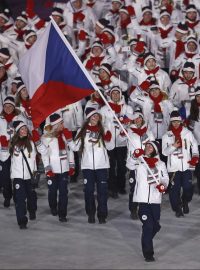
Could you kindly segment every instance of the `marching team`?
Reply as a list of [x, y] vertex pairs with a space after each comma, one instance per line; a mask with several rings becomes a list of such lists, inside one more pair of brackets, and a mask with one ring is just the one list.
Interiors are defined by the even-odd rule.
[[[153, 238], [160, 229], [160, 209], [162, 194], [169, 193], [170, 204], [177, 218], [189, 213], [189, 204], [193, 195], [193, 175], [196, 174], [198, 190], [200, 194], [200, 164], [199, 160], [200, 130], [199, 110], [200, 106], [200, 52], [199, 48], [200, 34], [200, 4], [198, 0], [112, 0], [108, 1], [88, 0], [71, 0], [66, 3], [54, 2], [51, 11], [51, 15], [77, 54], [95, 82], [99, 89], [87, 98], [59, 109], [51, 114], [41, 125], [39, 129], [35, 129], [32, 122], [29, 94], [18, 69], [19, 60], [32, 46], [43, 32], [48, 22], [36, 15], [33, 0], [27, 0], [26, 10], [13, 19], [8, 9], [0, 11], [0, 170], [0, 184], [4, 199], [4, 207], [9, 207], [12, 197], [15, 205], [17, 221], [20, 229], [26, 229], [28, 221], [27, 210], [31, 221], [36, 219], [37, 203], [37, 194], [32, 179], [39, 166], [43, 165], [48, 187], [48, 201], [51, 214], [58, 217], [60, 222], [67, 222], [68, 189], [69, 183], [77, 181], [80, 168], [83, 176], [85, 208], [89, 223], [95, 223], [96, 215], [100, 224], [105, 224], [109, 213], [107, 202], [108, 198], [118, 199], [120, 194], [126, 194], [126, 179], [128, 174], [129, 182], [129, 210], [132, 219], [140, 219], [142, 223], [142, 249], [145, 260], [149, 262], [154, 261]], [[97, 202], [95, 202], [95, 188], [97, 192]]]

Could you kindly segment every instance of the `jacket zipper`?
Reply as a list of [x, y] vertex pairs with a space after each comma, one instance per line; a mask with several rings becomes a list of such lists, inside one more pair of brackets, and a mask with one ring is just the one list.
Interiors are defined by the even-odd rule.
[[95, 170], [95, 166], [94, 155], [94, 147], [92, 142], [92, 147], [93, 161], [93, 170]]
[[149, 190], [148, 199], [148, 203], [149, 205], [150, 193], [150, 186], [149, 184]]

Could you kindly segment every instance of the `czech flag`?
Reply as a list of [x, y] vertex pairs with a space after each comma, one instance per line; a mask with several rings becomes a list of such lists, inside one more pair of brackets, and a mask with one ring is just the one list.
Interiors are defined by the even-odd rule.
[[35, 127], [37, 127], [51, 114], [60, 108], [73, 103], [91, 94], [94, 90], [96, 85], [95, 84], [77, 56], [59, 28], [52, 19], [44, 31], [33, 45], [20, 60], [19, 65], [19, 70], [25, 85], [26, 85], [31, 101], [32, 120]]

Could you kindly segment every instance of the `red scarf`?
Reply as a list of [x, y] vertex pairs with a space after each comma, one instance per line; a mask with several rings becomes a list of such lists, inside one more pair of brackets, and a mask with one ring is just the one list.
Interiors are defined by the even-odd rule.
[[109, 85], [111, 82], [110, 78], [109, 80], [104, 80], [100, 78], [101, 82], [101, 85], [104, 86]]
[[189, 58], [193, 58], [196, 54], [197, 53], [189, 53], [185, 52], [186, 57], [189, 59]]
[[171, 130], [173, 134], [175, 137], [175, 141], [177, 141], [178, 140], [181, 144], [180, 148], [181, 147], [182, 147], [181, 133], [182, 129], [182, 125], [180, 125], [179, 128], [175, 129], [172, 125], [171, 128]]
[[4, 25], [1, 27], [2, 31], [3, 32], [7, 30], [13, 26], [13, 24], [11, 24], [5, 25], [7, 24]]
[[10, 64], [6, 64], [4, 65], [6, 70], [7, 70], [11, 67], [13, 63], [8, 63]]
[[84, 53], [81, 57], [81, 58], [82, 63], [87, 57], [90, 52], [91, 48], [86, 48]]
[[195, 21], [197, 22], [192, 22], [187, 20], [186, 23], [186, 24], [189, 28], [194, 29], [197, 24], [198, 26], [199, 20]]
[[62, 137], [62, 132], [60, 132], [57, 138], [58, 140], [59, 151], [60, 150], [65, 150], [65, 143]]
[[14, 113], [8, 114], [4, 112], [4, 117], [8, 123], [10, 123], [16, 115]]
[[136, 62], [140, 64], [142, 68], [144, 65], [144, 58], [145, 57], [141, 56], [137, 58], [136, 61]]
[[122, 106], [121, 105], [110, 102], [109, 103], [109, 104], [112, 110], [117, 114], [119, 114], [121, 111]]
[[99, 132], [100, 130], [99, 126], [96, 125], [96, 126], [87, 125], [86, 129], [92, 132]]
[[189, 87], [193, 86], [197, 79], [196, 77], [193, 78], [189, 80], [185, 80], [183, 77], [179, 76], [180, 80], [189, 86]]
[[99, 56], [95, 57], [91, 56], [90, 58], [93, 62], [93, 65], [98, 66], [100, 66], [102, 61], [104, 58], [104, 56], [100, 57]]
[[93, 101], [97, 102], [100, 106], [103, 106], [105, 104], [102, 98], [101, 97], [99, 98], [93, 97]]
[[146, 70], [145, 68], [145, 72], [147, 75], [154, 74], [155, 75], [159, 70], [159, 66], [158, 66], [152, 70]]
[[153, 18], [148, 22], [144, 22], [143, 18], [139, 24], [143, 26], [153, 26], [157, 23], [156, 22], [155, 18]]
[[29, 117], [30, 115], [31, 117], [31, 111], [30, 100], [29, 99], [27, 100], [23, 100], [21, 101], [22, 105], [27, 113]]
[[141, 137], [146, 133], [147, 129], [147, 127], [143, 127], [145, 128], [132, 128], [130, 129], [134, 132], [132, 133], [135, 133]]
[[158, 160], [157, 158], [145, 157], [144, 158], [144, 159], [150, 168], [154, 168], [155, 167]]
[[81, 11], [73, 13], [73, 21], [75, 22], [79, 21], [83, 21], [85, 17], [85, 15], [81, 12], [83, 11]]
[[25, 30], [14, 28], [14, 30], [17, 34], [17, 39], [19, 40], [23, 40], [23, 36], [24, 36], [26, 30]]
[[158, 28], [160, 32], [161, 38], [163, 39], [167, 38], [169, 33], [170, 33], [173, 28], [173, 26], [172, 26], [167, 29], [166, 30], [160, 27]]
[[119, 14], [119, 10], [115, 10], [114, 12], [114, 10], [110, 10], [110, 12], [114, 15], [115, 14]]
[[176, 43], [175, 58], [176, 60], [180, 54], [184, 52], [185, 48], [185, 43], [183, 41], [179, 40], [177, 40]]
[[126, 29], [127, 27], [131, 22], [131, 20], [129, 16], [127, 19], [120, 22], [120, 25], [122, 29]]
[[32, 44], [25, 44], [25, 46], [28, 50], [29, 49], [32, 47]]
[[95, 2], [93, 3], [87, 3], [87, 6], [91, 8], [94, 6]]
[[149, 96], [154, 103], [154, 112], [158, 113], [161, 112], [161, 108], [159, 103], [161, 102], [163, 98], [163, 94], [161, 92], [158, 97], [154, 97], [150, 94], [152, 93], [149, 93]]

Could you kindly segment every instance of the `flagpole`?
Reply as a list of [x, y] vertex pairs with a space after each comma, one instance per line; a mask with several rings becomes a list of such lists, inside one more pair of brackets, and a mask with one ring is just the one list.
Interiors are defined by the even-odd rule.
[[[112, 115], [115, 119], [128, 139], [133, 147], [135, 150], [136, 148], [132, 140], [126, 130], [121, 123], [116, 115], [111, 108], [108, 102], [98, 87], [93, 80], [89, 73], [83, 65], [81, 61], [77, 55], [64, 35], [54, 20], [52, 16], [50, 16], [51, 22], [57, 31], [64, 43], [65, 44], [72, 55], [89, 81], [95, 90], [96, 91], [99, 93], [104, 102], [108, 107], [111, 111]], [[159, 183], [159, 182], [155, 177], [152, 171], [142, 156], [140, 158], [151, 175], [156, 182], [158, 185]]]

